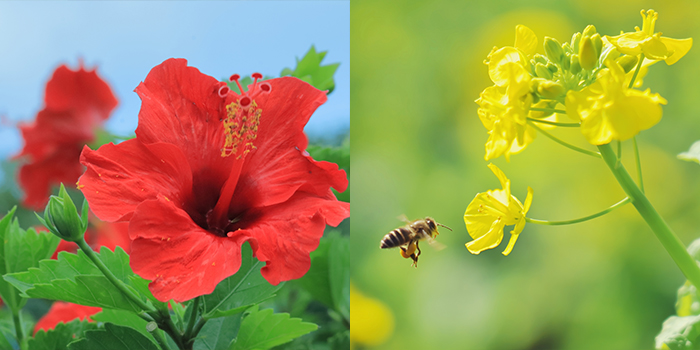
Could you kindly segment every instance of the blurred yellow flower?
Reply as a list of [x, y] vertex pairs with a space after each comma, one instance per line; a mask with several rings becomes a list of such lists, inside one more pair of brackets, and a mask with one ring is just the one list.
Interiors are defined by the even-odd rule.
[[645, 57], [654, 60], [663, 60], [669, 65], [674, 64], [688, 52], [692, 45], [692, 38], [682, 39], [674, 39], [661, 36], [661, 32], [655, 33], [654, 31], [655, 23], [658, 17], [658, 13], [651, 9], [647, 11], [642, 10], [641, 14], [643, 18], [643, 26], [641, 30], [635, 26], [635, 32], [622, 33], [617, 36], [606, 36], [607, 40], [616, 47], [620, 53], [631, 55], [638, 55], [643, 52]]
[[660, 104], [666, 104], [666, 100], [657, 93], [652, 94], [649, 89], [642, 91], [628, 88], [624, 71], [620, 65], [612, 60], [605, 61], [607, 68], [599, 71], [597, 79], [594, 83], [580, 91], [569, 91], [566, 98], [566, 110], [568, 116], [581, 121], [581, 131], [590, 144], [597, 145], [606, 144], [613, 140], [626, 140], [636, 135], [642, 130], [648, 129], [657, 123], [661, 119], [662, 111]]
[[351, 328], [350, 335], [351, 349], [357, 345], [370, 346], [376, 346], [385, 342], [391, 335], [394, 329], [394, 318], [390, 309], [384, 304], [376, 299], [365, 296], [351, 282], [350, 291], [351, 310], [350, 319]]
[[509, 242], [503, 254], [508, 255], [512, 250], [515, 243], [525, 224], [525, 216], [531, 205], [533, 192], [529, 186], [524, 206], [510, 191], [510, 181], [497, 166], [490, 164], [488, 166], [498, 178], [503, 189], [499, 190], [490, 190], [484, 193], [478, 193], [467, 208], [464, 217], [465, 224], [469, 234], [474, 240], [465, 244], [466, 248], [473, 254], [478, 254], [485, 250], [494, 248], [500, 244], [504, 236], [503, 231], [505, 226], [514, 225]]

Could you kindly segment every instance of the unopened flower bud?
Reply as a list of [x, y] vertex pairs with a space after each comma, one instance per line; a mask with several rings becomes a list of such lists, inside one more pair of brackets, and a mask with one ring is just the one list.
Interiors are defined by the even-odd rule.
[[579, 59], [577, 54], [572, 54], [570, 57], [570, 66], [569, 71], [573, 74], [578, 74], [581, 70], [582, 69], [580, 63], [579, 64]]
[[536, 91], [543, 97], [549, 99], [554, 99], [564, 94], [565, 90], [564, 86], [560, 83], [549, 80], [539, 83]]
[[570, 61], [569, 54], [565, 54], [562, 59], [561, 66], [564, 71], [568, 71], [570, 68]]
[[538, 91], [538, 88], [539, 84], [549, 80], [543, 78], [537, 77], [536, 78], [532, 78], [530, 81], [530, 92], [534, 93]]
[[88, 208], [86, 200], [83, 202], [82, 217], [78, 214], [77, 209], [75, 205], [62, 184], [61, 184], [58, 196], [51, 196], [44, 212], [44, 216], [42, 219], [37, 213], [37, 216], [43, 225], [47, 227], [52, 233], [64, 240], [74, 242], [81, 240], [87, 228], [87, 222]]
[[579, 47], [581, 37], [581, 33], [579, 32], [575, 33], [574, 33], [571, 40], [571, 45], [570, 45], [573, 51], [573, 52], [577, 52]]
[[597, 33], [591, 36], [591, 40], [598, 56], [601, 54], [603, 46], [603, 42], [601, 37], [600, 34]]
[[568, 42], [564, 42], [566, 43], [562, 44], [562, 49], [564, 53], [572, 53], [574, 52], [572, 48]]
[[584, 30], [582, 33], [582, 38], [585, 37], [590, 37], [597, 33], [595, 26], [591, 25], [588, 25]]
[[538, 62], [535, 66], [535, 72], [537, 76], [543, 78], [548, 79], [552, 79], [553, 75], [551, 71], [544, 65]]
[[547, 58], [540, 54], [535, 54], [533, 58], [535, 62], [536, 63], [540, 63], [544, 65], [548, 64], [547, 63]]
[[557, 66], [553, 63], [552, 62], [548, 62], [546, 66], [548, 70], [549, 70], [553, 73], [557, 72], [558, 70]]
[[563, 55], [562, 45], [556, 39], [549, 37], [544, 37], [544, 49], [546, 54], [550, 61], [556, 64], [560, 63]]
[[629, 72], [634, 68], [638, 61], [637, 56], [629, 55], [623, 55], [616, 60], [617, 63], [624, 69], [625, 73]]
[[587, 70], [591, 70], [596, 66], [598, 59], [598, 55], [592, 42], [590, 37], [582, 37], [578, 53], [579, 57], [579, 62], [582, 68]]

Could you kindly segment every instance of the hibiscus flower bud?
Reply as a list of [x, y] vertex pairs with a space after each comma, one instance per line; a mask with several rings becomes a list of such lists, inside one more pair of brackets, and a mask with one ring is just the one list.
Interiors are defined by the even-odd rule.
[[44, 216], [42, 219], [37, 213], [37, 216], [44, 226], [45, 226], [54, 234], [64, 240], [74, 242], [79, 241], [83, 236], [87, 229], [87, 211], [88, 207], [86, 201], [83, 202], [82, 217], [78, 214], [77, 209], [75, 205], [62, 184], [61, 184], [58, 196], [52, 195], [49, 200], [44, 212]]
[[563, 55], [562, 45], [556, 39], [549, 37], [544, 37], [544, 49], [547, 56], [552, 62], [556, 63], [560, 63]]

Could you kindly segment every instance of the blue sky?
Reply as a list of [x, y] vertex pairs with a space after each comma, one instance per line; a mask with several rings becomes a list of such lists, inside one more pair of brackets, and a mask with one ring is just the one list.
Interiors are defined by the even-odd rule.
[[134, 2], [122, 1], [100, 2], [18, 2], [0, 2], [0, 96], [0, 115], [7, 119], [0, 127], [0, 157], [5, 158], [17, 153], [22, 147], [21, 136], [14, 125], [17, 121], [32, 120], [43, 105], [44, 88], [54, 69], [63, 63], [75, 70], [81, 58], [87, 67], [97, 67], [99, 75], [110, 84], [119, 101], [119, 105], [108, 122], [107, 129], [115, 134], [128, 135], [136, 128], [140, 100], [133, 90], [146, 76], [150, 69], [170, 57], [186, 58], [191, 66], [197, 67], [203, 73], [222, 79], [236, 72], [244, 76], [256, 72], [269, 76], [278, 76], [282, 68], [295, 66], [296, 58], [301, 58], [313, 44], [318, 51], [329, 51], [323, 63], [341, 63], [336, 75], [336, 88], [325, 105], [319, 107], [305, 130], [311, 138], [328, 138], [348, 131], [350, 122], [349, 72], [350, 46], [349, 1], [260, 1]]

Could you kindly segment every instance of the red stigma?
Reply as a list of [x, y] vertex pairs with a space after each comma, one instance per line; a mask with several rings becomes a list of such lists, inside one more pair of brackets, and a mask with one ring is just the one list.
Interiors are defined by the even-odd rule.
[[228, 86], [224, 84], [218, 90], [218, 95], [223, 98], [226, 97], [226, 96], [230, 90]]
[[253, 73], [252, 75], [252, 79], [253, 78], [257, 80], [258, 79], [262, 79], [263, 77], [264, 76], [260, 73]]
[[251, 104], [252, 100], [249, 97], [245, 96], [239, 100], [239, 103], [241, 107], [247, 107]]
[[263, 92], [264, 93], [269, 93], [271, 90], [271, 85], [268, 83], [261, 83], [260, 88]]
[[238, 74], [234, 74], [230, 76], [229, 80], [232, 81], [238, 81], [240, 79], [240, 75]]

